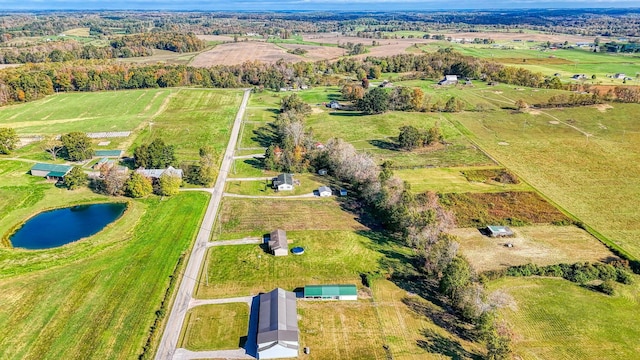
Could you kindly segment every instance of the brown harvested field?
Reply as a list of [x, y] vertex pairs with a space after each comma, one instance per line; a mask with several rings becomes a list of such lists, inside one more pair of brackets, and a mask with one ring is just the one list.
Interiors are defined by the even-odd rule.
[[197, 35], [198, 38], [205, 41], [219, 41], [224, 42], [229, 41], [233, 41], [233, 37], [229, 36], [221, 35]]
[[456, 218], [456, 224], [460, 227], [483, 227], [488, 225], [531, 224], [548, 224], [556, 222], [570, 222], [566, 216], [536, 193], [523, 191], [521, 192], [514, 191], [510, 192], [490, 193], [456, 193], [442, 194], [440, 200], [444, 207], [452, 211]]
[[370, 46], [374, 40], [381, 44], [374, 47], [370, 47], [368, 52], [365, 54], [354, 56], [363, 58], [369, 56], [390, 56], [392, 55], [408, 53], [407, 49], [416, 43], [420, 44], [432, 41], [418, 38], [410, 39], [374, 39], [346, 36], [335, 33], [324, 33], [322, 34], [307, 34], [302, 36], [305, 41], [309, 41], [334, 44], [351, 42], [352, 43], [362, 43], [365, 45]]
[[265, 63], [274, 63], [281, 59], [288, 62], [296, 62], [306, 60], [303, 57], [287, 53], [284, 49], [280, 48], [274, 44], [262, 42], [251, 41], [249, 42], [227, 43], [218, 45], [212, 49], [204, 52], [196, 56], [189, 65], [197, 67], [206, 67], [214, 65], [228, 65], [241, 64], [248, 61], [257, 61]]
[[[542, 226], [511, 227], [516, 237], [508, 238], [493, 238], [483, 235], [475, 228], [460, 228], [449, 231], [459, 239], [461, 253], [466, 257], [477, 271], [495, 270], [512, 266], [533, 263], [537, 265], [548, 265], [562, 263], [572, 263], [586, 261], [592, 262], [604, 260], [615, 256], [602, 243], [582, 229], [574, 226], [561, 226], [546, 225]], [[514, 244], [511, 248], [504, 245], [508, 243]]]
[[260, 233], [269, 232], [277, 228], [287, 229], [288, 231], [299, 230], [367, 230], [365, 226], [358, 222], [354, 215], [343, 210], [338, 202], [334, 199], [306, 199], [302, 198], [296, 199], [252, 199], [232, 198], [226, 197], [223, 202], [219, 217], [222, 229], [228, 237], [237, 237], [237, 233]]
[[[450, 37], [457, 39], [491, 38], [497, 41], [504, 41], [523, 40], [521, 41], [532, 40], [538, 42], [546, 41], [557, 42], [562, 42], [566, 41], [573, 42], [579, 42], [592, 41], [594, 37], [586, 37], [574, 35], [560, 34], [527, 33], [497, 32], [454, 32], [452, 33], [444, 33], [445, 37]], [[601, 37], [603, 43], [610, 40], [605, 37]]]
[[329, 46], [303, 45], [297, 44], [279, 44], [277, 45], [291, 50], [298, 48], [302, 49], [307, 50], [307, 54], [303, 55], [305, 60], [312, 61], [317, 61], [321, 60], [334, 59], [343, 56], [345, 50], [341, 48]]

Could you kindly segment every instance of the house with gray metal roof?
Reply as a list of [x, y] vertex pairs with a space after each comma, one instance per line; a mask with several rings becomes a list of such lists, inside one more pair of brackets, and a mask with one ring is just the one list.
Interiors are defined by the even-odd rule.
[[438, 82], [438, 85], [454, 85], [458, 83], [458, 80], [457, 75], [445, 75], [445, 78]]
[[509, 227], [505, 226], [487, 226], [486, 229], [487, 232], [490, 237], [504, 237], [513, 236], [514, 234], [512, 230]]
[[277, 176], [277, 177], [273, 179], [273, 188], [279, 191], [286, 191], [293, 190], [294, 186], [293, 175], [288, 173], [284, 173]]
[[30, 170], [31, 175], [35, 176], [44, 177], [49, 180], [56, 179], [61, 179], [72, 170], [72, 166], [66, 165], [57, 164], [35, 163]]
[[289, 250], [288, 249], [288, 242], [285, 230], [278, 229], [272, 232], [271, 232], [268, 244], [270, 251], [276, 256], [284, 256], [288, 255]]
[[140, 174], [146, 177], [153, 179], [159, 179], [163, 175], [167, 175], [174, 176], [178, 177], [182, 179], [183, 175], [182, 169], [177, 169], [170, 166], [165, 169], [148, 169], [140, 168], [135, 171]]
[[332, 191], [330, 187], [326, 186], [320, 186], [318, 190], [318, 195], [321, 197], [328, 197], [332, 195]]
[[259, 300], [258, 332], [257, 335], [257, 349], [258, 359], [270, 359], [298, 357], [299, 348], [299, 331], [297, 321], [296, 295], [292, 292], [286, 291], [280, 288], [277, 288], [270, 292], [260, 295]]
[[341, 284], [337, 285], [306, 285], [304, 288], [304, 298], [307, 299], [336, 300], [357, 300], [357, 289], [355, 285], [349, 284]]

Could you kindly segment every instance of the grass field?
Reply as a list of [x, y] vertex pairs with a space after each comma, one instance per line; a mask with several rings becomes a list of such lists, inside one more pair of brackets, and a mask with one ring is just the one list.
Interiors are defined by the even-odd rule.
[[394, 174], [403, 180], [409, 183], [413, 192], [420, 193], [427, 191], [443, 193], [472, 192], [493, 192], [516, 191], [521, 191], [532, 190], [526, 183], [514, 184], [505, 184], [494, 181], [474, 182], [469, 181], [462, 173], [464, 171], [488, 169], [486, 170], [500, 169], [496, 167], [463, 167], [461, 168], [426, 168], [399, 170], [395, 170]]
[[230, 133], [230, 129], [242, 98], [242, 91], [232, 90], [210, 90], [179, 89], [172, 94], [166, 107], [160, 114], [153, 119], [153, 124], [144, 128], [136, 140], [135, 144], [148, 142], [157, 137], [163, 138], [165, 142], [176, 146], [176, 156], [181, 160], [193, 160], [198, 159], [198, 150], [201, 146], [210, 145], [221, 155], [227, 143]]
[[589, 225], [634, 256], [640, 256], [640, 215], [637, 210], [637, 200], [640, 196], [640, 168], [631, 166], [640, 156], [637, 145], [640, 141], [640, 124], [629, 115], [638, 111], [640, 106], [631, 104], [612, 104], [613, 108], [606, 110], [590, 107], [545, 111], [539, 115], [529, 114], [458, 114], [446, 116], [507, 167], [562, 207]]
[[255, 236], [268, 233], [278, 228], [290, 230], [366, 230], [365, 226], [358, 222], [354, 215], [342, 210], [339, 201], [333, 198], [323, 199], [251, 199], [225, 198], [222, 205], [217, 223], [214, 230], [223, 229], [223, 233], [214, 234], [214, 238], [225, 239], [233, 239], [251, 235]]
[[[540, 225], [511, 228], [515, 233], [515, 237], [501, 239], [491, 238], [482, 234], [475, 228], [459, 228], [451, 230], [450, 233], [458, 237], [461, 251], [477, 271], [495, 270], [512, 266], [533, 263], [537, 265], [549, 265], [562, 263], [593, 262], [607, 260], [615, 257], [601, 242], [583, 230], [573, 226]], [[513, 244], [511, 248], [504, 246], [507, 242]]]
[[490, 289], [502, 289], [514, 297], [517, 303], [517, 310], [501, 309], [501, 316], [512, 328], [514, 335], [513, 347], [515, 355], [523, 360], [544, 359], [635, 359], [640, 351], [640, 331], [636, 325], [640, 318], [637, 310], [640, 299], [640, 290], [637, 277], [634, 285], [615, 285], [617, 294], [613, 296], [603, 295], [562, 279], [534, 278], [506, 278], [490, 283]]
[[242, 337], [246, 337], [248, 332], [249, 312], [249, 308], [247, 304], [241, 303], [231, 303], [227, 304], [205, 305], [194, 307], [187, 314], [183, 328], [182, 339], [178, 346], [194, 351], [203, 350], [214, 350], [235, 349], [240, 347], [240, 342]]
[[[89, 239], [54, 249], [36, 251], [0, 250], [0, 300], [3, 305], [0, 315], [0, 357], [6, 359], [81, 358], [130, 359], [140, 354], [155, 316], [179, 257], [189, 247], [203, 213], [206, 195], [197, 193], [187, 193], [163, 202], [158, 198], [134, 201], [127, 212], [117, 223]], [[40, 201], [33, 208], [51, 206]]]
[[324, 283], [351, 283], [358, 284], [360, 280], [360, 273], [377, 269], [381, 254], [372, 249], [372, 240], [365, 235], [349, 231], [337, 231], [333, 230], [319, 231], [307, 230], [305, 231], [287, 231], [287, 238], [293, 243], [289, 246], [301, 246], [305, 248], [305, 254], [298, 256], [273, 257], [257, 245], [244, 245], [215, 247], [209, 250], [207, 261], [208, 265], [208, 287], [206, 283], [205, 274], [203, 274], [197, 286], [197, 298], [213, 298], [254, 295], [279, 287], [290, 290], [309, 284]]
[[160, 110], [163, 103], [174, 90], [164, 89], [147, 89], [106, 92], [64, 93], [54, 95], [32, 102], [4, 107], [0, 113], [0, 126], [14, 128], [18, 134], [58, 134], [74, 131], [94, 132], [113, 131], [129, 131], [133, 130], [144, 121], [149, 121]]

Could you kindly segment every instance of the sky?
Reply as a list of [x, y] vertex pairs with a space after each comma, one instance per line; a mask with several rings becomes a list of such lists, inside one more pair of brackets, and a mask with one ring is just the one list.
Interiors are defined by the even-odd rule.
[[356, 0], [269, 0], [263, 1], [255, 0], [118, 0], [0, 0], [0, 11], [5, 10], [178, 10], [233, 11], [243, 10], [250, 11], [292, 10], [330, 10], [353, 11], [381, 11], [467, 9], [566, 8], [640, 8], [640, 0], [557, 0], [553, 1], [547, 0], [542, 1], [530, 0], [458, 0], [454, 1], [418, 0], [376, 0], [372, 1]]

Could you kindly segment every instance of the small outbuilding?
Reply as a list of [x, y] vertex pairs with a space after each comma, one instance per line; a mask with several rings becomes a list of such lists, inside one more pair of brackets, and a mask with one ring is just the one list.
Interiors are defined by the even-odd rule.
[[357, 300], [357, 289], [355, 285], [347, 284], [340, 285], [306, 285], [304, 288], [304, 298], [307, 299], [332, 300]]
[[32, 176], [44, 177], [48, 180], [60, 180], [64, 178], [71, 170], [72, 166], [56, 164], [37, 163], [29, 170]]
[[327, 108], [328, 107], [332, 109], [341, 109], [341, 105], [338, 101], [334, 100], [332, 100], [327, 104]]
[[277, 176], [277, 177], [273, 179], [273, 188], [279, 191], [289, 191], [293, 190], [294, 187], [293, 174], [284, 173]]
[[347, 196], [347, 190], [345, 189], [340, 189], [339, 193], [341, 197]]
[[487, 226], [486, 228], [487, 234], [491, 237], [504, 237], [513, 236], [514, 234], [512, 230], [509, 227], [505, 226]]
[[268, 242], [269, 250], [276, 256], [284, 256], [288, 255], [289, 250], [288, 249], [288, 242], [285, 230], [278, 229], [270, 233], [270, 237]]
[[94, 153], [94, 157], [99, 157], [106, 158], [104, 157], [110, 158], [108, 157], [115, 158], [119, 158], [122, 156], [123, 152], [122, 150], [96, 150]]
[[268, 359], [291, 358], [298, 357], [299, 349], [299, 330], [298, 326], [296, 297], [295, 293], [276, 288], [272, 292], [259, 295], [258, 333], [257, 331], [257, 351], [258, 359]]
[[458, 81], [457, 75], [445, 75], [445, 78], [438, 82], [438, 85], [455, 85], [459, 82]]
[[328, 175], [327, 174], [327, 169], [320, 169], [319, 171], [318, 169], [318, 174], [322, 176]]
[[318, 188], [318, 193], [320, 197], [327, 197], [332, 196], [332, 191], [330, 187], [326, 186], [322, 186]]

